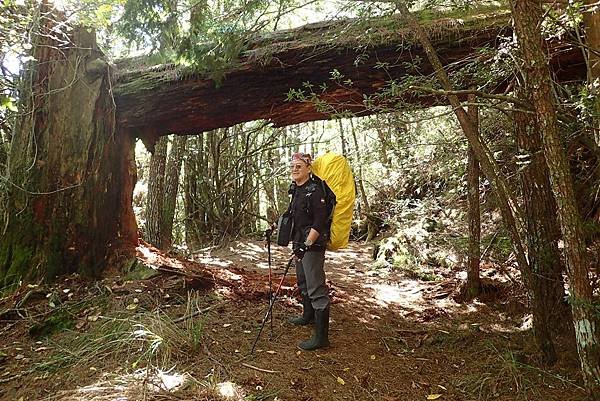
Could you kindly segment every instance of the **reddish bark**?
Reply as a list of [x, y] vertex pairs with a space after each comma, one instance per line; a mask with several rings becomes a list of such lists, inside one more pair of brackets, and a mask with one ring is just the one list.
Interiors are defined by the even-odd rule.
[[[88, 275], [99, 275], [115, 258], [133, 256], [133, 246], [137, 241], [137, 229], [131, 206], [132, 189], [135, 178], [133, 159], [133, 138], [125, 131], [115, 132], [114, 105], [109, 93], [111, 71], [96, 46], [94, 35], [82, 30], [75, 30], [71, 35], [72, 43], [66, 44], [56, 31], [39, 37], [35, 47], [35, 61], [29, 65], [27, 77], [24, 83], [21, 110], [25, 111], [18, 122], [11, 145], [7, 212], [8, 216], [6, 231], [0, 238], [0, 283], [7, 285], [23, 280], [51, 279], [62, 274], [77, 272]], [[59, 18], [48, 18], [47, 13], [42, 13], [42, 32], [50, 33]]]

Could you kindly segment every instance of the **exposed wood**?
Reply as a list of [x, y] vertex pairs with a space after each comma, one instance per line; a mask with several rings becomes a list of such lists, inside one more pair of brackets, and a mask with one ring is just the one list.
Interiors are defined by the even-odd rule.
[[[290, 89], [303, 89], [303, 83], [310, 82], [323, 100], [360, 115], [372, 114], [376, 111], [364, 109], [363, 97], [383, 88], [390, 79], [433, 74], [433, 69], [413, 32], [396, 18], [384, 20], [346, 21], [313, 24], [293, 30], [279, 32], [251, 40], [237, 65], [228, 70], [223, 81], [218, 85], [210, 79], [189, 69], [170, 65], [128, 70], [126, 64], [118, 64], [121, 73], [114, 88], [115, 101], [118, 107], [118, 125], [136, 130], [141, 136], [148, 135], [151, 127], [157, 130], [153, 135], [197, 133], [252, 120], [265, 119], [278, 126], [329, 118], [329, 114], [316, 109], [313, 104], [285, 100]], [[433, 44], [444, 66], [450, 71], [458, 69], [476, 58], [484, 59], [488, 57], [474, 51], [486, 45], [496, 47], [500, 42], [499, 35], [511, 35], [508, 12], [499, 11], [460, 19], [446, 18], [425, 23]], [[553, 63], [559, 79], [575, 79], [586, 76], [580, 50], [562, 46]], [[403, 94], [403, 101], [428, 105], [446, 103], [445, 97], [413, 92]], [[353, 84], [338, 84], [331, 80], [331, 73], [335, 68], [344, 76], [342, 80], [351, 79]], [[321, 84], [328, 85], [321, 93]], [[494, 89], [502, 90], [503, 84]]]

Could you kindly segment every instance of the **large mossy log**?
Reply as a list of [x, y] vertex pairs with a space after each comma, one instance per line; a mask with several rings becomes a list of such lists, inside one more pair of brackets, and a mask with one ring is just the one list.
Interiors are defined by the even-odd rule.
[[137, 239], [137, 228], [131, 205], [132, 189], [135, 182], [134, 137], [123, 132], [115, 132], [115, 106], [110, 95], [110, 70], [96, 46], [94, 34], [81, 30], [72, 31], [69, 45], [52, 29], [54, 22], [47, 18], [42, 21], [46, 35], [40, 35], [34, 55], [35, 59], [28, 67], [22, 90], [21, 116], [15, 129], [10, 151], [6, 199], [7, 219], [0, 241], [0, 286], [10, 285], [20, 280], [31, 281], [50, 279], [63, 274], [77, 272], [88, 275], [99, 275], [107, 266], [111, 258], [123, 256], [127, 249], [132, 257]]
[[[378, 92], [393, 79], [401, 79], [408, 76], [427, 76], [433, 72], [419, 43], [397, 17], [364, 21], [346, 21], [312, 24], [297, 29], [273, 33], [250, 41], [237, 64], [226, 71], [223, 80], [218, 84], [208, 77], [189, 68], [166, 65], [144, 68], [134, 63], [122, 67], [114, 91], [118, 111], [117, 120], [119, 125], [136, 130], [142, 136], [154, 137], [170, 133], [183, 134], [197, 133], [252, 120], [265, 119], [278, 126], [329, 118], [330, 114], [318, 108], [311, 102], [287, 101], [289, 89], [302, 89], [307, 93], [306, 83], [310, 83], [322, 101], [336, 106], [336, 111], [349, 110], [358, 115], [377, 113], [379, 109], [365, 107], [364, 97]], [[501, 42], [499, 36], [510, 34], [509, 14], [503, 10], [458, 19], [446, 18], [424, 22], [440, 57], [448, 68], [457, 70], [476, 59], [487, 57], [478, 52], [484, 46], [496, 48]], [[574, 69], [580, 69], [581, 56], [577, 50], [563, 48], [554, 62], [557, 72], [563, 76], [572, 77]], [[405, 102], [427, 105], [440, 104], [444, 99], [424, 94], [406, 92], [400, 95]], [[338, 83], [332, 80], [332, 70], [337, 70], [343, 77]]]

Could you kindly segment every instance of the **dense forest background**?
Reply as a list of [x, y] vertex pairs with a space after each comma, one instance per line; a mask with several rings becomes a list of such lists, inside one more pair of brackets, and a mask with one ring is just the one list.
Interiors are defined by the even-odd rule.
[[[346, 156], [355, 174], [357, 199], [351, 237], [361, 249], [372, 250], [368, 270], [395, 272], [422, 282], [440, 283], [452, 278], [455, 302], [467, 304], [498, 292], [498, 275], [515, 293], [524, 296], [537, 365], [547, 368], [577, 354], [581, 369], [578, 387], [594, 400], [600, 386], [600, 339], [598, 335], [598, 279], [600, 217], [599, 78], [600, 20], [595, 2], [480, 1], [236, 1], [184, 0], [39, 2], [23, 0], [3, 0], [0, 17], [0, 276], [6, 303], [23, 296], [24, 286], [56, 282], [72, 272], [97, 279], [137, 267], [136, 245], [163, 255], [199, 261], [206, 253], [244, 241], [261, 240], [265, 229], [285, 210], [288, 202], [289, 158], [299, 150], [317, 156], [331, 150]], [[286, 112], [258, 119], [231, 104], [261, 102], [227, 86], [228, 80], [250, 71], [260, 87], [270, 88], [272, 76], [260, 75], [260, 68], [290, 62], [281, 55], [292, 54], [298, 42], [306, 46], [302, 65], [281, 80], [315, 67], [310, 60], [343, 45], [345, 50], [323, 62], [328, 73], [263, 97], [285, 103]], [[198, 87], [214, 87], [214, 97], [201, 106], [190, 101], [188, 88], [159, 91], [196, 79]], [[369, 51], [384, 43], [399, 57], [376, 59]], [[13, 320], [25, 301], [21, 298], [0, 314]], [[345, 71], [370, 64], [372, 73], [350, 77]], [[184, 120], [212, 128], [186, 132]], [[478, 48], [467, 47], [477, 35], [490, 38]], [[199, 117], [212, 101], [215, 106], [206, 122]], [[353, 103], [338, 100], [339, 93], [353, 93]], [[140, 121], [158, 121], [171, 113], [167, 124]]]

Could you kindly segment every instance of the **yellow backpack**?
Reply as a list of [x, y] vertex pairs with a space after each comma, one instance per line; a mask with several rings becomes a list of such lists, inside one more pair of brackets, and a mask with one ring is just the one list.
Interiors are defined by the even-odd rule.
[[329, 239], [327, 246], [327, 250], [335, 250], [346, 247], [348, 245], [355, 201], [355, 185], [353, 176], [349, 164], [344, 156], [329, 151], [312, 162], [312, 172], [324, 181], [335, 194], [336, 203], [333, 215]]

